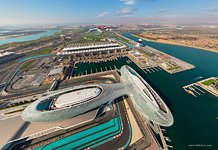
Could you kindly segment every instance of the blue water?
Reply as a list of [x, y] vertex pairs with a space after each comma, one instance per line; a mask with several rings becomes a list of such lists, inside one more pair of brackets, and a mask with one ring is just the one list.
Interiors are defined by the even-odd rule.
[[[41, 146], [35, 149], [36, 150], [45, 150], [56, 149], [60, 150], [71, 149], [83, 149], [88, 147], [93, 148], [94, 148], [109, 141], [114, 139], [114, 136], [120, 133], [122, 129], [123, 123], [122, 125], [122, 120], [119, 106], [117, 105], [119, 116], [119, 117], [112, 119], [111, 120], [107, 122], [91, 128], [80, 132], [61, 139], [51, 143], [45, 146]], [[130, 142], [131, 136], [130, 136], [128, 141], [125, 146], [126, 147], [128, 146]], [[131, 131], [131, 127], [129, 123], [130, 133]]]
[[116, 132], [120, 132], [120, 121], [122, 121], [118, 118], [115, 118], [107, 122], [96, 127], [91, 128], [78, 133], [59, 140], [52, 143], [46, 146], [42, 146], [36, 149], [37, 150], [44, 149], [42, 150], [58, 149], [62, 150], [65, 149], [73, 149], [77, 147], [81, 147], [78, 149], [84, 148], [93, 143], [99, 142], [95, 140], [99, 139], [106, 138], [108, 134], [110, 138]]
[[50, 30], [46, 30], [48, 31], [37, 34], [25, 36], [13, 38], [6, 39], [0, 40], [0, 45], [7, 44], [15, 42], [22, 42], [27, 41], [36, 40], [40, 38], [53, 35], [53, 34], [61, 31], [62, 30], [52, 29]]
[[[218, 98], [209, 93], [201, 95], [197, 97], [192, 96], [186, 93], [182, 88], [183, 86], [191, 83], [199, 77], [203, 79], [213, 76], [218, 76], [218, 53], [211, 52], [199, 49], [181, 46], [174, 45], [164, 44], [148, 41], [143, 40], [142, 44], [150, 46], [178, 58], [183, 60], [196, 66], [196, 68], [191, 70], [175, 74], [172, 75], [164, 71], [161, 71], [149, 74], [140, 74], [157, 92], [163, 99], [166, 103], [170, 109], [172, 113], [174, 118], [174, 123], [172, 127], [166, 128], [168, 132], [164, 134], [169, 137], [173, 141], [168, 143], [168, 144], [173, 146], [175, 150], [193, 150], [197, 149], [208, 150], [218, 150], [218, 120], [215, 118], [218, 117]], [[131, 33], [125, 33], [124, 36], [136, 41], [139, 39], [131, 35]]]
[[42, 102], [38, 104], [36, 109], [42, 111], [49, 110], [50, 104], [51, 104], [51, 100], [47, 100], [47, 101]]

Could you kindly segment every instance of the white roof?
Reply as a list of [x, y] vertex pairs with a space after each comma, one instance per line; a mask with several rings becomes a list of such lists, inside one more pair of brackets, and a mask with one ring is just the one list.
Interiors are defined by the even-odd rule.
[[48, 75], [51, 76], [52, 75], [59, 74], [63, 72], [63, 68], [65, 67], [58, 67], [60, 68], [55, 68], [51, 70], [50, 71]]
[[76, 51], [70, 51], [58, 52], [57, 55], [63, 55], [72, 54], [83, 53], [87, 52], [102, 51], [113, 50], [122, 49], [126, 47], [125, 45], [121, 45], [123, 46], [115, 47], [101, 48], [91, 49]]
[[77, 90], [69, 93], [64, 94], [58, 97], [55, 103], [53, 104], [58, 108], [60, 108], [66, 106], [72, 105], [77, 103], [81, 103], [91, 99], [97, 96], [101, 93], [101, 89], [96, 87], [91, 87], [93, 88], [89, 88]]
[[87, 49], [94, 48], [108, 47], [113, 46], [119, 46], [119, 44], [117, 43], [108, 43], [106, 44], [92, 45], [83, 46], [73, 47], [68, 47], [63, 49], [64, 51], [73, 50]]
[[129, 72], [131, 77], [133, 81], [134, 83], [135, 81], [135, 83], [142, 91], [145, 90], [146, 92], [145, 94], [143, 91], [144, 94], [148, 96], [148, 97], [155, 106], [159, 108], [158, 104], [157, 104], [155, 99], [154, 98], [151, 93], [146, 86], [145, 83], [142, 82], [138, 76], [133, 74], [130, 72]]
[[0, 53], [0, 57], [6, 56], [12, 54], [14, 54], [14, 52], [3, 52], [5, 53]]

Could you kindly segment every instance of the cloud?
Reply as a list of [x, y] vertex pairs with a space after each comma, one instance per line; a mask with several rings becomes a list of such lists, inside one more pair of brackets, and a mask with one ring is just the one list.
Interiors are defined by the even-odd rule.
[[107, 12], [103, 12], [101, 13], [96, 17], [105, 17], [109, 15], [111, 13]]
[[[119, 0], [122, 2], [126, 5], [129, 5], [127, 6], [126, 7], [114, 12], [102, 12], [96, 16], [99, 17], [104, 17], [109, 16], [113, 17], [111, 16], [120, 17], [130, 17], [134, 15], [137, 10], [137, 8], [133, 5], [135, 5], [140, 2], [150, 2], [148, 1], [152, 2], [157, 0]], [[157, 12], [161, 13], [166, 12], [169, 10], [165, 8], [160, 8], [162, 9], [158, 9]]]
[[135, 5], [136, 4], [136, 0], [121, 0], [120, 1], [125, 3], [123, 4], [130, 5]]
[[218, 8], [215, 7], [213, 8], [206, 9], [205, 14], [205, 15], [212, 16], [218, 16]]
[[166, 8], [159, 8], [161, 9], [157, 9], [156, 12], [160, 13], [164, 13], [170, 11]]
[[133, 15], [137, 10], [136, 8], [129, 7], [125, 7], [127, 8], [124, 8], [120, 10], [115, 13], [115, 16], [124, 17], [128, 17]]
[[207, 9], [207, 11], [212, 12], [218, 12], [218, 8], [211, 8]]

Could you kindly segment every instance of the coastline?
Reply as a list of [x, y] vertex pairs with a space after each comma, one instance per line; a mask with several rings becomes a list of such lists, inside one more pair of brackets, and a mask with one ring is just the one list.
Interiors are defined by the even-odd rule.
[[133, 34], [132, 35], [138, 38], [140, 38], [147, 41], [150, 41], [158, 43], [167, 44], [181, 46], [193, 48], [199, 49], [212, 52], [218, 53], [218, 50], [213, 49], [209, 49], [205, 48], [192, 46], [186, 45], [171, 41], [167, 40], [160, 40], [162, 39], [158, 40], [153, 40], [147, 39], [143, 37]]
[[43, 33], [48, 31], [46, 30], [41, 30], [37, 31], [33, 30], [26, 30], [28, 31], [24, 30], [24, 33], [19, 34], [13, 33], [15, 34], [4, 35], [4, 34], [0, 36], [0, 40], [5, 40], [13, 38], [19, 38], [22, 37], [20, 38], [27, 36], [35, 35]]
[[52, 36], [56, 33], [62, 31], [58, 29], [49, 29], [44, 32], [42, 32], [38, 34], [24, 35], [16, 37], [3, 39], [0, 39], [0, 47], [8, 44], [15, 43], [25, 42], [37, 40], [44, 37]]

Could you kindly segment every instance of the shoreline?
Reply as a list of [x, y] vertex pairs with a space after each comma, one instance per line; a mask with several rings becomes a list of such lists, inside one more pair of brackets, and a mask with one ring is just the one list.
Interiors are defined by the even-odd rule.
[[28, 42], [40, 39], [41, 38], [52, 36], [56, 35], [54, 34], [59, 32], [63, 30], [55, 29], [49, 29], [45, 31], [37, 34], [23, 35], [15, 37], [3, 39], [0, 39], [0, 48], [5, 46], [9, 46], [8, 45], [16, 43], [19, 44], [23, 42]]
[[218, 53], [218, 50], [212, 49], [203, 48], [199, 47], [191, 46], [182, 44], [167, 40], [158, 40], [160, 41], [156, 40], [152, 40], [145, 38], [144, 37], [133, 34], [132, 35], [138, 38], [140, 38], [147, 41], [152, 41], [153, 42], [165, 44], [174, 45], [187, 47], [192, 48], [200, 49], [201, 50], [213, 52]]
[[5, 35], [0, 36], [0, 40], [5, 40], [15, 38], [21, 38], [27, 36], [35, 35], [40, 34], [47, 32], [47, 30], [44, 30], [40, 31], [36, 33], [25, 33], [19, 34]]

